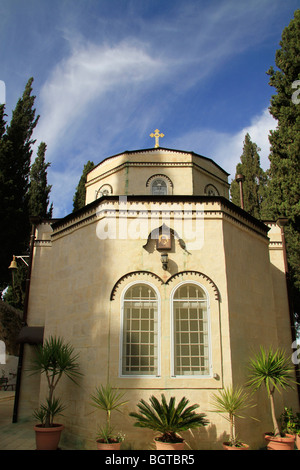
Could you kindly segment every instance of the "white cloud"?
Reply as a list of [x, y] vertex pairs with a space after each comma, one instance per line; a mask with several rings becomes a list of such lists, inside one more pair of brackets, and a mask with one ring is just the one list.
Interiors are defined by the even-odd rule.
[[52, 170], [50, 166], [48, 173], [48, 180], [51, 185], [52, 183], [52, 188], [50, 196], [50, 201], [53, 202], [53, 217], [56, 218], [63, 217], [67, 214], [71, 212], [73, 208], [73, 197], [81, 175], [78, 171], [76, 166], [75, 168], [70, 165], [69, 164], [64, 172]]
[[226, 171], [232, 175], [228, 178], [234, 178], [237, 163], [239, 163], [243, 148], [243, 144], [246, 133], [250, 135], [252, 142], [256, 143], [260, 149], [260, 157], [261, 167], [266, 170], [269, 166], [269, 162], [268, 158], [270, 150], [270, 146], [268, 137], [270, 131], [276, 128], [277, 122], [270, 114], [268, 109], [264, 109], [262, 113], [252, 118], [249, 125], [232, 134], [224, 132], [219, 132], [213, 129], [205, 129], [195, 130], [180, 137], [173, 141], [173, 146], [176, 148], [190, 150], [213, 159], [217, 163]]
[[[70, 54], [62, 59], [50, 73], [39, 94], [39, 113], [41, 117], [34, 136], [38, 145], [41, 140], [47, 143], [47, 158], [52, 164], [49, 170], [49, 182], [52, 186], [51, 198], [56, 216], [64, 216], [70, 209], [73, 195], [84, 165], [89, 159], [97, 163], [109, 155], [144, 144], [143, 136], [147, 135], [173, 112], [180, 116], [179, 102], [187, 106], [184, 100], [185, 92], [193, 87], [205, 96], [202, 86], [208, 77], [218, 73], [225, 62], [262, 42], [267, 33], [263, 27], [266, 18], [260, 13], [265, 10], [257, 0], [242, 6], [230, 1], [222, 2], [217, 9], [210, 4], [204, 8], [196, 2], [186, 3], [168, 10], [168, 22], [166, 15], [159, 15], [152, 21], [139, 16], [135, 10], [130, 17], [116, 19], [113, 14], [108, 23], [103, 17], [99, 34], [85, 34], [95, 42], [88, 41], [82, 33], [66, 24], [63, 36], [70, 48]], [[252, 138], [262, 149], [261, 155], [262, 165], [267, 161], [268, 148], [268, 131], [274, 124], [266, 110], [250, 122], [249, 127], [232, 134], [219, 132], [212, 129], [201, 129], [168, 141], [168, 147], [192, 150], [212, 158], [233, 175], [241, 154], [245, 133], [249, 132]], [[191, 115], [191, 126], [195, 122]]]
[[261, 114], [252, 118], [250, 125], [245, 127], [235, 134], [230, 136], [228, 134], [224, 144], [221, 139], [216, 145], [214, 157], [220, 164], [227, 171], [231, 174], [231, 178], [234, 178], [235, 174], [236, 166], [240, 161], [240, 157], [242, 153], [244, 140], [246, 134], [249, 133], [252, 142], [256, 143], [261, 150], [259, 151], [261, 167], [266, 170], [269, 166], [269, 161], [268, 157], [270, 152], [270, 145], [268, 136], [270, 131], [276, 128], [277, 122], [270, 114], [268, 109], [265, 109]]
[[[246, 50], [263, 40], [265, 30], [261, 26], [264, 20], [259, 14], [261, 2], [256, 0], [249, 5], [240, 6], [232, 2], [222, 2], [217, 9], [210, 5], [204, 7], [195, 3], [184, 4], [171, 10], [168, 22], [164, 16], [153, 21], [143, 20], [135, 15], [124, 21], [111, 16], [109, 24], [120, 42], [115, 42], [108, 32], [106, 39], [95, 37], [94, 42], [87, 41], [78, 31], [74, 32], [65, 27], [63, 34], [65, 41], [70, 45], [71, 53], [58, 63], [43, 86], [39, 95], [41, 116], [35, 136], [38, 141], [46, 141], [48, 148], [47, 153], [51, 161], [61, 156], [55, 152], [62, 141], [72, 140], [73, 136], [83, 131], [85, 115], [98, 103], [98, 116], [103, 112], [102, 126], [108, 126], [111, 134], [111, 128], [116, 119], [126, 117], [125, 109], [133, 113], [133, 104], [139, 107], [138, 99], [151, 86], [153, 93], [153, 103], [157, 103], [155, 96], [161, 92], [160, 86], [168, 84], [168, 100], [164, 105], [167, 109], [175, 97], [194, 85], [199, 86], [202, 80], [220, 69], [224, 61]], [[114, 106], [114, 115], [110, 111]]]
[[[61, 139], [66, 137], [69, 132], [73, 134], [78, 131], [78, 126], [82, 124], [82, 116], [86, 113], [89, 106], [93, 106], [100, 98], [105, 99], [105, 95], [114, 90], [120, 96], [126, 84], [133, 91], [134, 85], [140, 82], [145, 83], [155, 75], [163, 73], [164, 65], [158, 60], [154, 60], [142, 49], [131, 43], [122, 43], [115, 47], [103, 46], [97, 46], [91, 43], [87, 43], [75, 49], [69, 57], [58, 64], [43, 87], [40, 94], [41, 108], [41, 117], [36, 135], [38, 141], [42, 140], [47, 142], [48, 153], [52, 153], [60, 143]], [[123, 95], [123, 100], [127, 97]]]

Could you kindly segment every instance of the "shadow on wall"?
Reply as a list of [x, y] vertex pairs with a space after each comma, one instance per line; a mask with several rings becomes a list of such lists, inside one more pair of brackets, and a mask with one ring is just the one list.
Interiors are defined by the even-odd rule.
[[222, 450], [222, 443], [228, 439], [229, 434], [225, 431], [219, 436], [217, 436], [217, 430], [215, 424], [209, 424], [208, 426], [190, 430], [182, 433], [182, 435], [188, 444], [187, 447], [191, 450]]

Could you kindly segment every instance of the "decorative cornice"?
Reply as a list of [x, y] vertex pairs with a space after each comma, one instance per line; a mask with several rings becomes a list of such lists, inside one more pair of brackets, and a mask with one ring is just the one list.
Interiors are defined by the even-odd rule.
[[218, 289], [214, 281], [206, 275], [204, 273], [192, 270], [187, 270], [189, 271], [182, 271], [177, 273], [173, 275], [168, 279], [166, 283], [167, 285], [171, 282], [178, 277], [185, 275], [195, 275], [200, 277], [206, 280], [212, 287], [214, 291], [215, 296], [215, 300], [219, 301], [220, 299], [220, 294]]
[[[192, 206], [194, 204], [215, 204], [219, 207], [213, 208], [205, 208], [203, 212], [205, 216], [223, 216], [245, 226], [263, 236], [266, 237], [270, 228], [262, 222], [252, 216], [222, 196], [187, 196], [168, 195], [164, 196], [142, 195], [140, 196], [124, 196], [129, 206], [136, 203], [146, 204], [150, 203], [157, 204], [157, 211], [166, 210], [165, 205], [170, 204], [170, 212], [172, 212], [172, 203], [177, 204], [191, 204], [191, 212], [195, 211]], [[120, 196], [113, 195], [104, 196], [96, 200], [84, 207], [62, 219], [58, 220], [51, 224], [53, 231], [53, 237], [66, 231], [71, 231], [80, 226], [91, 222], [98, 219], [101, 212], [101, 205], [110, 204], [116, 207], [115, 214], [119, 213], [119, 206]], [[163, 206], [162, 210], [158, 206]], [[120, 209], [122, 213], [125, 209]], [[130, 214], [134, 215], [134, 211]]]
[[[160, 167], [164, 168], [175, 167], [191, 167], [195, 166], [195, 167], [199, 166], [192, 162], [156, 162], [150, 161], [145, 162], [137, 161], [134, 162], [126, 161], [107, 171], [96, 176], [90, 180], [86, 182], [86, 187], [88, 187], [115, 173], [120, 171], [125, 168], [132, 167]], [[225, 181], [220, 178], [216, 176], [216, 178], [226, 183]], [[204, 172], [211, 173], [207, 170], [203, 169]]]
[[[164, 168], [177, 167], [194, 168], [198, 171], [204, 172], [216, 180], [229, 187], [230, 185], [229, 183], [219, 176], [215, 174], [193, 161], [181, 162], [176, 161], [172, 162], [168, 161], [162, 162], [147, 161], [147, 162], [140, 161], [136, 161], [132, 162], [130, 161], [126, 161], [98, 175], [86, 182], [86, 188], [102, 180], [115, 173], [120, 171], [125, 168], [132, 167], [159, 167]], [[161, 175], [167, 177], [166, 175]]]
[[185, 151], [176, 149], [172, 149], [161, 147], [157, 147], [159, 148], [139, 149], [140, 150], [125, 151], [115, 155], [108, 157], [101, 162], [92, 169], [88, 174], [95, 170], [98, 167], [112, 160], [124, 155], [128, 156], [140, 153], [140, 154], [147, 153], [180, 153], [184, 155], [190, 155], [194, 157], [197, 157], [210, 162], [215, 166], [221, 170], [225, 175], [230, 176], [227, 172], [215, 162], [211, 159], [202, 155], [195, 153], [191, 151]]
[[39, 247], [51, 247], [52, 245], [52, 240], [46, 240], [40, 239], [36, 239], [34, 243], [34, 246]]
[[270, 249], [278, 249], [278, 248], [282, 249], [283, 247], [283, 243], [280, 241], [270, 241], [269, 244]]
[[165, 282], [157, 275], [155, 273], [147, 271], [134, 271], [126, 274], [121, 277], [114, 285], [111, 292], [110, 299], [111, 301], [114, 300], [116, 292], [120, 286], [125, 280], [133, 277], [137, 277], [142, 282], [141, 276], [145, 275], [151, 277], [155, 279], [162, 285], [169, 285], [175, 278], [185, 275], [194, 275], [203, 279], [210, 284], [214, 292], [215, 300], [220, 301], [220, 295], [219, 290], [214, 282], [208, 276], [203, 273], [197, 271], [191, 270], [186, 271], [182, 271], [177, 273], [173, 275]]
[[120, 285], [125, 279], [138, 276], [145, 275], [156, 279], [162, 286], [165, 282], [157, 275], [156, 274], [149, 271], [132, 271], [134, 272], [127, 273], [120, 278], [115, 284], [113, 287], [112, 292], [111, 290], [110, 300], [114, 300], [114, 299], [116, 292]]

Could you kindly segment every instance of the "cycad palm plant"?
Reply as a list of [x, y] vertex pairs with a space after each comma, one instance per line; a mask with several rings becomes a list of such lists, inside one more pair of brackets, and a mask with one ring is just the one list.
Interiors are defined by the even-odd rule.
[[285, 391], [288, 387], [292, 388], [292, 383], [296, 383], [292, 376], [293, 369], [290, 364], [290, 360], [285, 355], [284, 350], [278, 349], [274, 352], [270, 347], [268, 351], [261, 347], [260, 349], [260, 353], [250, 360], [250, 371], [249, 380], [247, 383], [254, 391], [258, 390], [262, 385], [265, 385], [270, 403], [271, 413], [275, 437], [280, 436], [280, 432], [275, 412], [274, 395], [276, 390], [280, 392], [280, 387]]
[[203, 413], [197, 414], [194, 410], [200, 406], [197, 404], [187, 406], [189, 402], [188, 398], [183, 397], [177, 405], [175, 403], [175, 397], [171, 397], [168, 404], [164, 394], [161, 394], [161, 402], [154, 396], [150, 396], [150, 404], [146, 402], [142, 399], [137, 405], [141, 413], [131, 412], [129, 416], [136, 418], [135, 426], [154, 430], [162, 434], [156, 439], [165, 442], [179, 442], [183, 440], [177, 433], [191, 429], [205, 426], [210, 422], [204, 418], [207, 416]]
[[62, 338], [50, 336], [49, 338], [45, 340], [43, 345], [39, 345], [36, 349], [36, 353], [34, 358], [32, 361], [29, 369], [33, 374], [38, 373], [45, 374], [46, 376], [48, 388], [48, 395], [46, 399], [46, 404], [42, 404], [39, 411], [35, 411], [35, 417], [39, 417], [44, 427], [53, 427], [53, 419], [56, 414], [60, 414], [65, 407], [60, 403], [59, 399], [54, 397], [54, 392], [63, 374], [75, 383], [77, 378], [82, 375], [79, 370], [79, 364], [77, 362], [79, 355], [74, 353], [74, 349], [72, 345], [63, 342]]

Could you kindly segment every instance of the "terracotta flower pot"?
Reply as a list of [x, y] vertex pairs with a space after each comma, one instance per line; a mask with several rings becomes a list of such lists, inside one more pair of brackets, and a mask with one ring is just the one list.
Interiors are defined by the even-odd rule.
[[229, 444], [231, 443], [225, 442], [223, 444], [223, 449], [226, 450], [249, 450], [249, 445], [248, 445], [244, 443], [243, 442], [241, 446], [233, 446]]
[[120, 450], [121, 444], [121, 442], [117, 442], [111, 443], [100, 442], [99, 440], [96, 441], [97, 445], [97, 449], [100, 450]]
[[295, 436], [288, 434], [287, 434], [283, 437], [276, 437], [267, 433], [264, 434], [265, 439], [267, 442], [267, 449], [270, 450], [292, 450], [294, 449], [295, 441]]
[[298, 433], [296, 436], [296, 445], [298, 450], [300, 450], [300, 436]]
[[36, 437], [36, 450], [57, 450], [60, 439], [61, 433], [64, 428], [63, 424], [55, 424], [51, 427], [46, 428], [39, 425], [34, 426], [35, 433]]
[[156, 440], [155, 442], [156, 446], [156, 450], [168, 451], [169, 450], [176, 450], [176, 451], [185, 449], [184, 448], [184, 441], [182, 442], [173, 443], [158, 441], [160, 440]]

